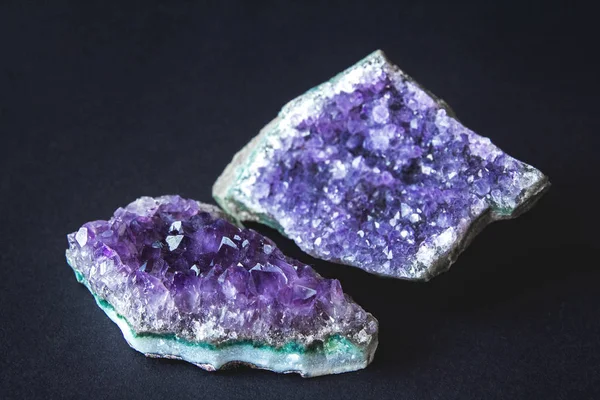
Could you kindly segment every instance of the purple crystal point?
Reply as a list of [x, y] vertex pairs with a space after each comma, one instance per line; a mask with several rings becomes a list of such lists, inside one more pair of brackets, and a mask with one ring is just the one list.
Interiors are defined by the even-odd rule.
[[229, 363], [242, 363], [279, 372], [297, 372], [305, 376], [312, 376], [349, 371], [365, 367], [372, 359], [377, 343], [377, 321], [342, 292], [338, 281], [322, 278], [312, 268], [285, 256], [271, 240], [252, 230], [239, 227], [225, 217], [216, 207], [172, 195], [157, 198], [143, 197], [116, 211], [110, 220], [89, 222], [68, 236], [67, 260], [81, 282], [91, 291], [99, 305], [121, 329], [129, 344], [137, 350], [151, 356], [183, 359], [209, 370], [216, 370]]
[[276, 118], [236, 155], [213, 187], [213, 196], [227, 212], [242, 220], [260, 221], [276, 228], [297, 243], [301, 249], [318, 258], [358, 267], [376, 274], [414, 280], [426, 280], [447, 269], [474, 236], [489, 222], [516, 216], [530, 207], [549, 185], [547, 178], [538, 170], [505, 154], [487, 139], [476, 134], [461, 124], [444, 102], [432, 96], [385, 58], [382, 52], [377, 51], [341, 74], [287, 104]]

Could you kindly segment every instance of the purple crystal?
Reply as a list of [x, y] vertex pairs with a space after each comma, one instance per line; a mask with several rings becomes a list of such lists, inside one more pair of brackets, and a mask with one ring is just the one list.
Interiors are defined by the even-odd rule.
[[[88, 287], [104, 310], [118, 323], [131, 346], [147, 354], [185, 359], [208, 369], [215, 369], [229, 362], [239, 361], [278, 371], [293, 371], [308, 375], [342, 372], [363, 367], [371, 360], [376, 344], [377, 321], [342, 292], [338, 281], [322, 278], [312, 268], [285, 256], [271, 240], [252, 230], [240, 228], [224, 217], [216, 207], [172, 195], [156, 198], [143, 197], [123, 208], [119, 208], [110, 220], [89, 222], [68, 236], [67, 258], [79, 279]], [[156, 336], [156, 341], [148, 344], [148, 334]]]
[[226, 211], [242, 220], [258, 220], [276, 228], [296, 242], [303, 250], [316, 257], [359, 267], [373, 273], [407, 279], [426, 280], [447, 269], [476, 233], [491, 221], [513, 217], [526, 210], [549, 185], [547, 178], [538, 170], [505, 154], [487, 139], [476, 134], [458, 121], [444, 102], [433, 97], [386, 59], [382, 52], [376, 52], [338, 76], [289, 103], [271, 123], [237, 155], [215, 184], [213, 195]]

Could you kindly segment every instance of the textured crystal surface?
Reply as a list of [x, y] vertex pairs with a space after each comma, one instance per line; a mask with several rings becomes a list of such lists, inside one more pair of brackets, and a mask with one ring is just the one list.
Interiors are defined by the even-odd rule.
[[289, 103], [274, 120], [235, 157], [214, 186], [213, 195], [226, 211], [243, 220], [257, 220], [275, 227], [292, 239], [305, 251], [318, 258], [359, 267], [373, 273], [407, 279], [426, 280], [447, 269], [476, 233], [493, 220], [513, 217], [526, 210], [548, 186], [548, 179], [538, 170], [507, 155], [485, 138], [474, 133], [459, 122], [444, 102], [432, 96], [390, 62], [379, 50], [341, 74]]
[[[90, 290], [107, 313], [119, 324], [131, 345], [150, 355], [182, 358], [209, 369], [215, 369], [228, 362], [245, 362], [261, 368], [299, 372], [305, 375], [340, 372], [363, 367], [371, 360], [376, 344], [377, 321], [343, 293], [338, 280], [322, 278], [310, 267], [285, 256], [271, 240], [252, 230], [239, 227], [226, 218], [216, 207], [175, 196], [164, 196], [156, 198], [144, 197], [116, 211], [111, 219], [86, 223], [78, 231], [68, 235], [67, 259], [79, 278]], [[183, 342], [199, 350], [190, 355], [177, 348]], [[226, 359], [219, 359], [219, 351], [228, 352]], [[148, 344], [148, 337], [156, 337], [157, 342]], [[261, 354], [269, 351], [277, 356]], [[173, 346], [164, 346], [171, 339]], [[213, 354], [204, 354], [212, 348]]]

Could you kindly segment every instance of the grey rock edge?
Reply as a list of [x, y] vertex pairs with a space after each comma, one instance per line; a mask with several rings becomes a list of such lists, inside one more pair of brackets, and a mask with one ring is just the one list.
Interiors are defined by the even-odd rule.
[[[405, 80], [426, 93], [440, 109], [446, 110], [448, 116], [457, 121], [455, 114], [448, 105], [425, 89], [388, 60], [383, 52], [378, 50], [330, 80], [312, 89], [285, 105], [277, 117], [268, 124], [237, 153], [226, 167], [213, 186], [213, 196], [216, 201], [228, 214], [241, 221], [252, 221], [265, 224], [277, 230], [283, 235], [295, 241], [303, 251], [316, 258], [324, 258], [317, 251], [300, 243], [281, 225], [276, 217], [271, 214], [252, 197], [250, 188], [252, 175], [259, 174], [258, 167], [269, 163], [274, 140], [280, 133], [288, 130], [290, 116], [298, 109], [317, 109], [330, 97], [348, 85], [348, 80], [354, 79], [357, 70], [369, 68], [380, 68], [397, 79]], [[427, 281], [439, 274], [448, 270], [460, 255], [483, 228], [492, 222], [516, 217], [529, 210], [550, 187], [549, 179], [537, 169], [522, 163], [527, 169], [527, 179], [529, 183], [517, 199], [515, 206], [508, 210], [488, 207], [466, 226], [459, 229], [450, 246], [435, 246], [426, 248], [429, 262], [411, 260], [406, 273], [396, 274], [383, 273], [375, 269], [369, 269], [357, 264], [340, 259], [329, 259], [329, 261], [361, 268], [377, 275], [416, 281]]]

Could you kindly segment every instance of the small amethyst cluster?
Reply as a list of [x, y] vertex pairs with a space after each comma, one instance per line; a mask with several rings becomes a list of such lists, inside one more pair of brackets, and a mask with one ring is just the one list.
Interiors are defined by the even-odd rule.
[[284, 256], [272, 241], [252, 230], [240, 228], [224, 218], [216, 208], [176, 196], [164, 196], [155, 199], [144, 197], [116, 211], [110, 220], [89, 222], [68, 237], [70, 247], [67, 253], [70, 262], [83, 276], [91, 290], [114, 307], [139, 332], [166, 333], [178, 332], [181, 337], [194, 341], [219, 343], [260, 338], [265, 344], [275, 344], [283, 338], [293, 338], [302, 345], [332, 334], [357, 334], [366, 327], [360, 335], [364, 340], [376, 331], [376, 322], [361, 308], [343, 294], [339, 281], [320, 277], [312, 268]]
[[215, 197], [226, 210], [243, 219], [258, 219], [278, 228], [307, 252], [319, 258], [356, 266], [375, 273], [409, 279], [428, 279], [445, 268], [456, 254], [469, 229], [480, 230], [479, 218], [497, 219], [513, 216], [520, 206], [528, 204], [545, 185], [546, 179], [539, 171], [503, 153], [487, 139], [477, 135], [451, 116], [445, 104], [435, 99], [384, 59], [381, 53], [376, 53], [361, 63], [287, 105], [279, 116], [232, 163], [234, 178], [226, 183], [226, 172], [215, 185]]

